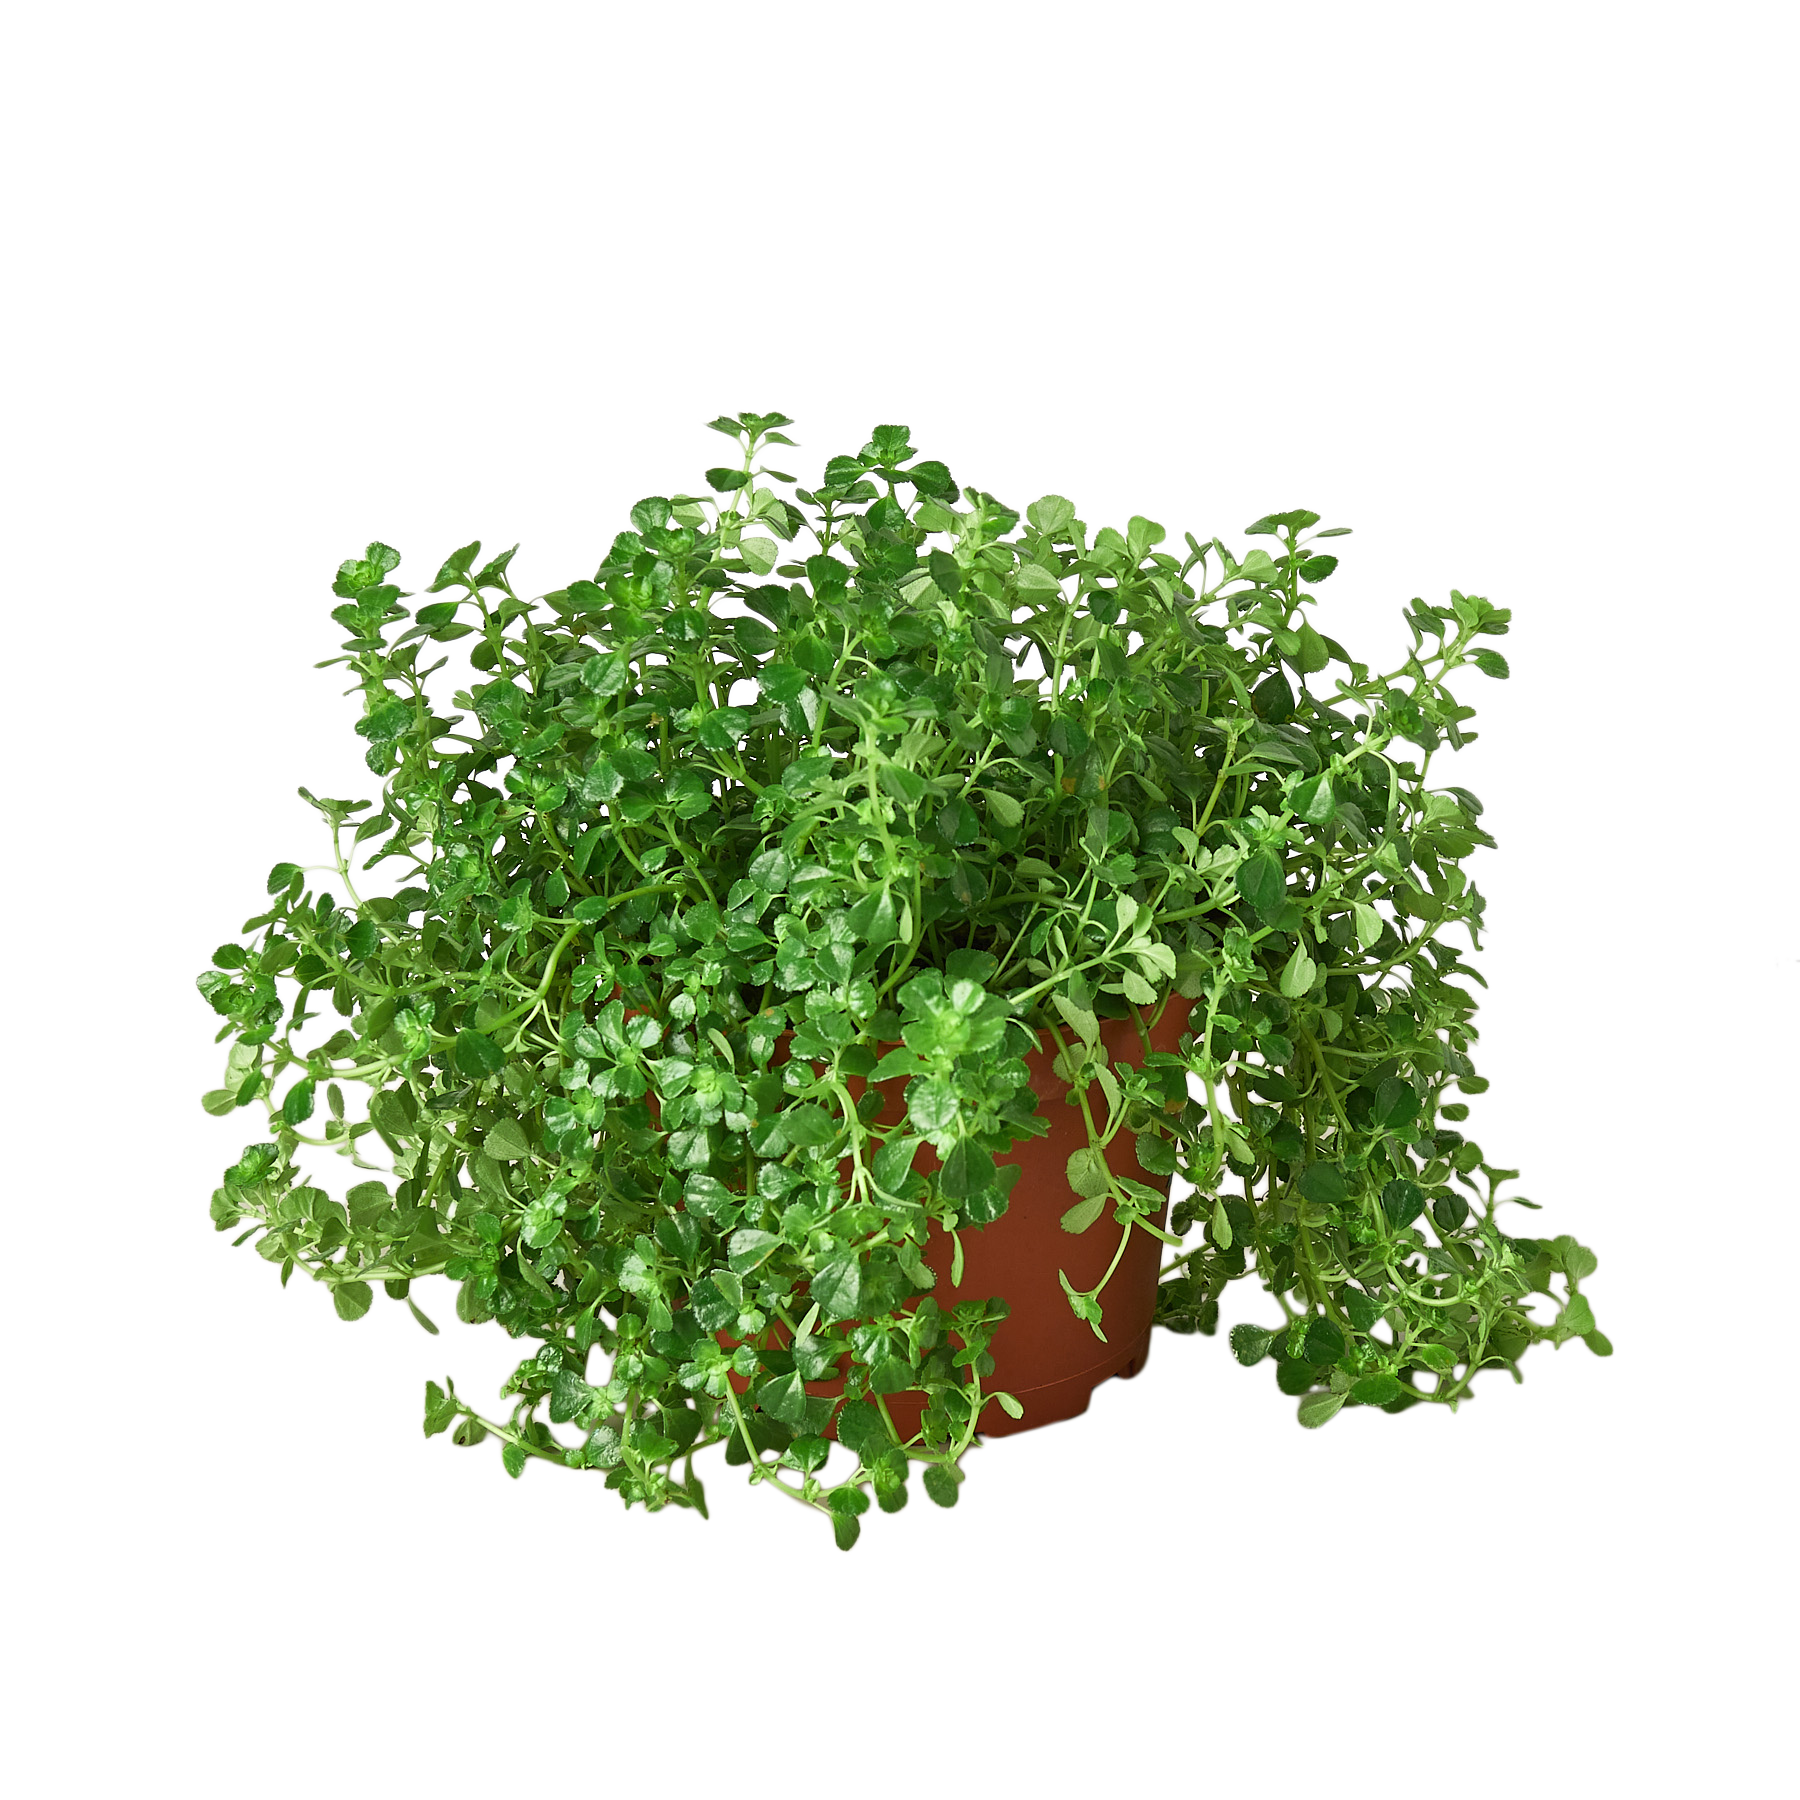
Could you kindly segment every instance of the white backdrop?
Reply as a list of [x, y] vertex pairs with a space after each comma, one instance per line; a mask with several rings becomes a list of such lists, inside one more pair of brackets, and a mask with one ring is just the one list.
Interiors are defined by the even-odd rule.
[[[1242, 548], [1241, 527], [1268, 511], [1302, 505], [1356, 530], [1321, 598], [1320, 625], [1369, 662], [1400, 645], [1399, 605], [1457, 587], [1514, 608], [1510, 683], [1462, 677], [1482, 740], [1434, 770], [1481, 795], [1499, 851], [1479, 851], [1473, 874], [1490, 901], [1485, 977], [1507, 984], [1800, 964], [1800, 710], [1800, 553], [1791, 530], [1800, 483], [1800, 414], [1789, 412], [807, 412], [788, 400], [802, 452], [784, 452], [803, 485], [830, 454], [860, 448], [874, 423], [900, 422], [958, 477], [1020, 508], [1043, 493], [1066, 493], [1090, 525], [1123, 524], [1132, 512]], [[424, 587], [451, 549], [479, 535], [491, 551], [524, 541], [510, 572], [520, 592], [543, 592], [592, 570], [637, 498], [700, 488], [700, 469], [730, 458], [699, 409], [662, 412], [201, 412], [194, 422], [194, 971], [258, 909], [270, 865], [325, 859], [323, 824], [293, 793], [374, 794], [341, 671], [310, 668], [338, 650], [330, 576], [372, 537], [400, 548], [402, 587]], [[195, 995], [194, 1059], [210, 1060], [216, 1018]], [[779, 405], [786, 396], [725, 396], [726, 405]]]

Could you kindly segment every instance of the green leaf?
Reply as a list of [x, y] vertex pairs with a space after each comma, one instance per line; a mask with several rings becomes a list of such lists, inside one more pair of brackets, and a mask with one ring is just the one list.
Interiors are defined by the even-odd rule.
[[1311, 1165], [1303, 1172], [1297, 1184], [1300, 1192], [1307, 1199], [1322, 1205], [1341, 1206], [1348, 1197], [1348, 1187], [1340, 1170], [1333, 1163], [1319, 1162]]
[[[629, 679], [631, 671], [630, 657], [622, 651], [608, 654], [594, 654], [581, 665], [580, 678], [583, 686], [599, 699], [610, 698], [623, 690]], [[612, 797], [602, 794], [602, 799]]]
[[1306, 1394], [1314, 1387], [1317, 1377], [1316, 1372], [1311, 1364], [1282, 1356], [1278, 1361], [1276, 1370], [1277, 1386], [1282, 1393], [1296, 1397]]
[[1242, 1366], [1252, 1367], [1265, 1358], [1277, 1332], [1250, 1324], [1241, 1324], [1232, 1328], [1228, 1342], [1233, 1355]]
[[1378, 1372], [1361, 1377], [1350, 1388], [1350, 1398], [1358, 1403], [1371, 1406], [1383, 1406], [1399, 1398], [1405, 1389], [1392, 1373]]
[[849, 909], [848, 921], [855, 935], [879, 950], [894, 942], [899, 938], [898, 911], [895, 898], [890, 890], [882, 888], [865, 896]]
[[1340, 1392], [1313, 1392], [1306, 1395], [1299, 1401], [1298, 1416], [1301, 1426], [1311, 1429], [1317, 1429], [1337, 1415], [1345, 1403], [1346, 1395]]
[[735, 1232], [729, 1242], [729, 1266], [734, 1275], [747, 1275], [759, 1267], [782, 1246], [782, 1239], [775, 1234], [756, 1228], [745, 1227]]
[[1382, 1189], [1382, 1205], [1393, 1228], [1402, 1229], [1418, 1217], [1424, 1208], [1424, 1195], [1416, 1184], [1409, 1180], [1402, 1178], [1388, 1181]]
[[1279, 983], [1281, 995], [1289, 999], [1296, 999], [1306, 994], [1311, 988], [1318, 974], [1317, 966], [1303, 946], [1297, 946], [1283, 970]]
[[1226, 1210], [1223, 1196], [1215, 1197], [1211, 1225], [1212, 1237], [1221, 1250], [1231, 1250], [1233, 1242], [1233, 1233]]
[[923, 1484], [928, 1497], [941, 1507], [952, 1507], [957, 1503], [960, 1475], [948, 1465], [937, 1463], [927, 1465], [923, 1473]]
[[1510, 672], [1509, 665], [1504, 657], [1499, 652], [1484, 648], [1475, 651], [1469, 659], [1485, 674], [1496, 679], [1508, 679]]
[[1067, 1159], [1066, 1172], [1070, 1188], [1077, 1194], [1090, 1199], [1102, 1199], [1110, 1190], [1110, 1173], [1101, 1150], [1088, 1146], [1073, 1151]]
[[876, 1185], [883, 1192], [894, 1195], [901, 1195], [921, 1142], [919, 1137], [897, 1133], [888, 1138], [874, 1156], [870, 1169]]
[[838, 1441], [866, 1466], [870, 1466], [890, 1449], [892, 1440], [876, 1406], [868, 1401], [846, 1404], [838, 1415]]
[[768, 575], [780, 558], [779, 546], [772, 540], [756, 537], [740, 538], [738, 550], [753, 571], [759, 575]]
[[590, 760], [579, 789], [581, 799], [586, 806], [593, 807], [613, 800], [623, 789], [624, 779], [610, 758], [603, 753], [596, 753]]
[[1053, 1005], [1062, 1018], [1076, 1033], [1082, 1042], [1091, 1048], [1099, 1043], [1099, 1027], [1097, 1017], [1089, 1008], [1078, 1005], [1063, 994], [1057, 993], [1051, 995]]
[[337, 1283], [333, 1287], [333, 1303], [339, 1317], [348, 1321], [359, 1320], [370, 1311], [372, 1304], [372, 1290], [368, 1283], [358, 1280]]
[[767, 893], [779, 893], [787, 887], [793, 872], [793, 861], [783, 850], [773, 849], [762, 852], [750, 862], [748, 872], [750, 880]]
[[499, 1162], [519, 1161], [531, 1155], [531, 1148], [522, 1127], [516, 1120], [503, 1118], [488, 1130], [483, 1141], [483, 1148], [488, 1156]]
[[[1297, 664], [1303, 674], [1316, 673], [1324, 669], [1331, 659], [1331, 652], [1326, 641], [1311, 624], [1302, 622], [1298, 632], [1300, 645], [1297, 657]], [[1302, 564], [1303, 576], [1306, 565]]]
[[835, 1487], [823, 1497], [828, 1507], [832, 1508], [832, 1538], [840, 1550], [855, 1550], [863, 1528], [857, 1522], [857, 1513], [869, 1511], [869, 1496], [852, 1487]]
[[475, 541], [454, 552], [444, 563], [427, 591], [436, 593], [450, 586], [464, 583], [480, 549], [480, 541]]
[[1553, 1244], [1559, 1266], [1572, 1280], [1579, 1281], [1585, 1279], [1595, 1273], [1598, 1267], [1598, 1258], [1572, 1237], [1564, 1235], [1554, 1239]]
[[990, 818], [1003, 829], [1011, 829], [1018, 826], [1024, 818], [1024, 807], [1017, 799], [1002, 790], [990, 787], [979, 790], [982, 795]]
[[502, 1447], [502, 1464], [508, 1476], [516, 1480], [521, 1476], [528, 1459], [528, 1453], [523, 1444], [513, 1441], [508, 1441]]
[[424, 1435], [430, 1437], [446, 1430], [454, 1423], [460, 1412], [458, 1405], [437, 1383], [428, 1381], [426, 1385], [424, 1420]]
[[1584, 1295], [1576, 1294], [1570, 1298], [1558, 1319], [1557, 1324], [1560, 1329], [1577, 1336], [1584, 1336], [1597, 1328], [1590, 1303]]
[[1397, 1077], [1390, 1077], [1382, 1082], [1377, 1089], [1373, 1117], [1378, 1124], [1388, 1129], [1398, 1129], [1408, 1124], [1418, 1115], [1420, 1099], [1411, 1084]]
[[758, 1402], [764, 1411], [785, 1424], [798, 1428], [804, 1427], [809, 1416], [809, 1399], [802, 1376], [797, 1372], [771, 1380], [758, 1390]]
[[1264, 850], [1256, 853], [1241, 865], [1237, 873], [1237, 888], [1264, 922], [1272, 922], [1280, 912], [1286, 900], [1285, 876], [1280, 862], [1270, 851]]
[[1085, 1232], [1101, 1215], [1105, 1204], [1105, 1194], [1100, 1194], [1080, 1201], [1065, 1211], [1061, 1218], [1061, 1226], [1064, 1231], [1074, 1234]]
[[826, 1262], [812, 1277], [807, 1290], [827, 1321], [836, 1321], [854, 1318], [860, 1306], [861, 1286], [861, 1265], [853, 1254]]
[[1352, 908], [1355, 932], [1358, 943], [1364, 950], [1371, 948], [1382, 935], [1384, 923], [1374, 907], [1358, 901]]
[[303, 1079], [290, 1088], [283, 1101], [281, 1115], [285, 1123], [296, 1127], [308, 1120], [313, 1113], [315, 1100], [315, 1083], [309, 1079]]
[[1075, 516], [1075, 507], [1073, 502], [1059, 495], [1052, 494], [1041, 497], [1027, 508], [1027, 516], [1032, 526], [1045, 535], [1052, 538], [1065, 535]]
[[498, 1073], [505, 1066], [506, 1053], [490, 1038], [475, 1030], [465, 1027], [458, 1033], [453, 1050], [453, 1059], [459, 1071], [470, 1078], [479, 1080]]
[[564, 1423], [580, 1418], [590, 1404], [594, 1391], [576, 1371], [567, 1368], [557, 1371], [552, 1384], [549, 1413], [553, 1423]]
[[1296, 816], [1310, 823], [1322, 825], [1330, 820], [1335, 812], [1335, 801], [1330, 776], [1323, 772], [1300, 782], [1294, 789], [1289, 802]]

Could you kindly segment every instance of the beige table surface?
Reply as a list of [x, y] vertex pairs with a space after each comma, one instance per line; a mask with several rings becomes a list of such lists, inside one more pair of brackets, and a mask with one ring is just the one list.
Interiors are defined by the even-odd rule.
[[[1579, 1345], [1531, 1350], [1522, 1386], [1490, 1372], [1456, 1418], [1441, 1408], [1343, 1418], [1323, 1432], [1302, 1431], [1266, 1368], [1237, 1369], [1225, 1340], [1157, 1341], [1138, 1380], [1101, 1389], [1083, 1418], [973, 1449], [960, 1507], [942, 1513], [919, 1493], [899, 1516], [868, 1515], [857, 1554], [1071, 1552], [1792, 1552], [1800, 1549], [1800, 1420], [1790, 1372], [1800, 1312], [1800, 1178], [1786, 1136], [1800, 1111], [1800, 969], [1502, 989], [1485, 1002], [1480, 1068], [1493, 1082], [1471, 1124], [1493, 1162], [1526, 1170], [1518, 1189], [1547, 1210], [1516, 1214], [1518, 1231], [1572, 1231], [1601, 1256], [1588, 1291], [1617, 1352], [1604, 1364]], [[834, 1553], [823, 1516], [747, 1484], [714, 1450], [700, 1457], [713, 1517], [628, 1515], [598, 1476], [545, 1466], [511, 1482], [492, 1442], [461, 1450], [418, 1429], [425, 1380], [451, 1372], [462, 1395], [501, 1418], [497, 1389], [526, 1349], [495, 1328], [458, 1325], [448, 1281], [418, 1282], [418, 1297], [444, 1330], [435, 1340], [384, 1299], [356, 1326], [339, 1323], [327, 1292], [298, 1276], [284, 1295], [269, 1264], [210, 1229], [206, 1196], [248, 1137], [244, 1118], [210, 1119], [196, 1105], [194, 1293], [194, 1551], [203, 1553], [444, 1552]], [[1274, 1319], [1273, 1303], [1246, 1282], [1223, 1319]], [[194, 1070], [194, 1094], [218, 1084], [218, 1065]], [[319, 1170], [335, 1193], [347, 1186], [348, 1165]]]

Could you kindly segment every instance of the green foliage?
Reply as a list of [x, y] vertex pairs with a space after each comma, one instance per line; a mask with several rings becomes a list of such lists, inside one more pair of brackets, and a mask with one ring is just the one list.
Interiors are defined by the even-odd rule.
[[[1193, 1184], [1176, 1209], [1158, 1316], [1174, 1330], [1212, 1332], [1227, 1283], [1254, 1274], [1282, 1321], [1231, 1332], [1239, 1363], [1269, 1362], [1308, 1427], [1353, 1407], [1459, 1403], [1476, 1373], [1574, 1336], [1609, 1354], [1581, 1286], [1596, 1262], [1575, 1240], [1513, 1237], [1500, 1226], [1502, 1170], [1458, 1128], [1481, 1089], [1459, 929], [1478, 950], [1483, 901], [1461, 864], [1487, 838], [1473, 794], [1426, 785], [1433, 758], [1474, 738], [1449, 679], [1467, 665], [1501, 678], [1508, 613], [1473, 595], [1410, 608], [1405, 662], [1376, 674], [1313, 624], [1311, 587], [1335, 569], [1311, 512], [1270, 515], [1241, 559], [1215, 539], [1173, 555], [1153, 520], [1091, 531], [1060, 495], [1018, 511], [917, 458], [904, 427], [883, 425], [809, 491], [757, 462], [787, 418], [717, 419], [741, 462], [706, 471], [707, 494], [641, 499], [594, 574], [532, 601], [472, 542], [446, 559], [415, 610], [384, 544], [342, 564], [333, 588], [377, 802], [305, 798], [328, 822], [336, 876], [312, 888], [301, 864], [276, 865], [262, 907], [198, 980], [231, 1046], [207, 1111], [267, 1119], [212, 1197], [214, 1223], [328, 1286], [345, 1320], [368, 1312], [376, 1283], [411, 1308], [414, 1277], [448, 1275], [462, 1320], [494, 1322], [527, 1347], [505, 1421], [478, 1417], [449, 1386], [428, 1385], [424, 1428], [463, 1446], [496, 1436], [511, 1475], [535, 1458], [600, 1472], [629, 1505], [706, 1507], [693, 1459], [705, 1449], [825, 1515], [847, 1549], [870, 1506], [899, 1511], [915, 1464], [934, 1503], [954, 1505], [984, 1404], [1019, 1405], [985, 1384], [1007, 1297], [941, 1311], [920, 1258], [929, 1230], [976, 1230], [1005, 1214], [1013, 1175], [994, 1159], [1043, 1129], [1024, 1056], [1054, 1045], [1089, 1134], [1067, 1165], [1066, 1231], [1154, 1229], [1163, 1191], [1115, 1176], [1104, 1150], [1127, 1130], [1142, 1170]], [[1161, 1009], [1176, 993], [1194, 1006], [1180, 1053], [1107, 1066], [1100, 1021]], [[377, 1173], [335, 1202], [300, 1170], [308, 1146]], [[877, 1127], [862, 1084], [906, 1077], [904, 1118]], [[1105, 1284], [1083, 1293], [1063, 1279], [1070, 1307], [1104, 1337]], [[886, 1397], [923, 1394], [921, 1426], [903, 1436]]]

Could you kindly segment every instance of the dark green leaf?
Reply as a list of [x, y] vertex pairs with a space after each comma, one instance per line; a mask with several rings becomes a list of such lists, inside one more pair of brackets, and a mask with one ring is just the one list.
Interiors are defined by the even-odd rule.
[[1269, 851], [1261, 851], [1250, 857], [1240, 868], [1236, 877], [1239, 890], [1264, 920], [1273, 920], [1280, 912], [1286, 898], [1284, 873], [1280, 861]]
[[927, 1495], [939, 1506], [949, 1508], [957, 1503], [959, 1482], [958, 1473], [947, 1465], [934, 1463], [927, 1465], [923, 1473], [923, 1482]]
[[810, 1298], [820, 1306], [822, 1316], [830, 1322], [856, 1317], [860, 1302], [861, 1286], [861, 1266], [854, 1256], [845, 1256], [826, 1263], [813, 1276], [809, 1285]]
[[1309, 1166], [1300, 1177], [1298, 1184], [1300, 1192], [1308, 1199], [1322, 1205], [1341, 1206], [1348, 1197], [1348, 1188], [1341, 1172], [1333, 1163], [1316, 1163]]
[[483, 1079], [498, 1072], [505, 1066], [506, 1054], [492, 1039], [477, 1031], [466, 1027], [459, 1032], [454, 1045], [453, 1058], [459, 1071], [472, 1079]]

